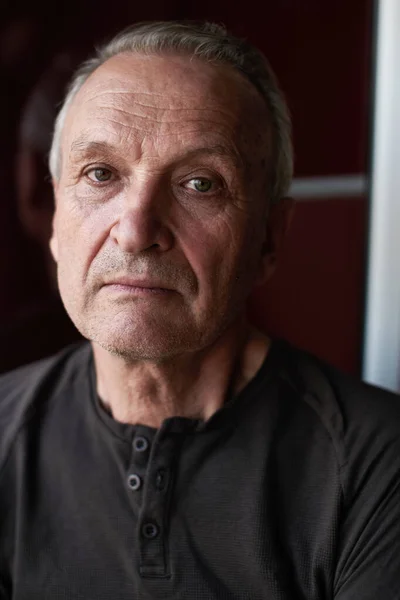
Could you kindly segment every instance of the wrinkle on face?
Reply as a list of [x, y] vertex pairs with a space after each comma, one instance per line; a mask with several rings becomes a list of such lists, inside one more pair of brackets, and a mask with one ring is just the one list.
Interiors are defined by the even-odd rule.
[[[186, 136], [217, 134], [221, 140], [246, 166], [260, 164], [255, 155], [263, 155], [268, 147], [269, 138], [267, 109], [258, 93], [248, 81], [230, 68], [211, 66], [199, 61], [199, 69], [195, 69], [196, 61], [189, 62], [183, 57], [129, 56], [120, 55], [109, 60], [91, 75], [72, 103], [67, 119], [81, 132], [87, 122], [104, 133], [117, 145], [121, 138], [123, 142], [132, 145], [148, 137], [158, 144], [164, 139]], [[156, 73], [153, 86], [147, 79], [149, 62]], [[64, 146], [69, 155], [73, 141], [69, 135]], [[126, 79], [126, 72], [135, 70], [134, 87], [131, 79]], [[175, 88], [177, 84], [181, 87], [180, 95], [170, 91]], [[265, 131], [260, 132], [260, 123], [265, 122]], [[77, 121], [77, 112], [81, 113], [81, 122]], [[127, 110], [127, 104], [132, 104], [132, 110]]]
[[[177, 332], [181, 332], [182, 344], [200, 344], [216, 335], [242, 304], [249, 291], [265, 226], [261, 218], [264, 186], [261, 165], [268, 148], [269, 133], [266, 107], [256, 91], [244, 78], [229, 68], [221, 68], [180, 58], [133, 56], [110, 59], [89, 78], [71, 104], [62, 138], [63, 159], [55, 222], [58, 236], [64, 241], [60, 266], [62, 290], [75, 321], [91, 332], [102, 331], [99, 338], [108, 339], [114, 334], [119, 343], [126, 338], [161, 344], [164, 333], [170, 344], [177, 343]], [[101, 280], [114, 269], [127, 270], [132, 274], [148, 271], [170, 281], [181, 292], [156, 311], [142, 300], [128, 309], [126, 298], [116, 311], [106, 295], [100, 296]], [[94, 165], [103, 165], [117, 174], [114, 184], [96, 188], [87, 181], [86, 170]], [[190, 193], [184, 183], [193, 176], [214, 179], [221, 188], [211, 197]], [[155, 232], [148, 244], [139, 248], [137, 241], [148, 228]], [[131, 245], [123, 249], [119, 235], [123, 231], [130, 232]], [[113, 323], [112, 333], [107, 329], [108, 317]], [[157, 324], [158, 339], [151, 337]], [[265, 123], [265, 131], [260, 134], [260, 123]]]

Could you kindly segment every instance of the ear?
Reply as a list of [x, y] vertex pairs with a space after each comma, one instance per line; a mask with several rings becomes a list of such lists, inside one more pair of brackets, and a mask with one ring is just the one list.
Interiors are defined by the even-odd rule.
[[267, 282], [273, 274], [276, 268], [278, 256], [281, 250], [292, 220], [294, 212], [295, 202], [293, 198], [285, 197], [269, 207], [265, 236], [265, 240], [263, 245], [259, 272], [256, 284], [261, 285]]
[[57, 183], [53, 178], [52, 182], [54, 194], [55, 202], [55, 208], [52, 221], [52, 231], [49, 243], [50, 250], [55, 262], [58, 262], [58, 249], [57, 226], [56, 220], [57, 210]]

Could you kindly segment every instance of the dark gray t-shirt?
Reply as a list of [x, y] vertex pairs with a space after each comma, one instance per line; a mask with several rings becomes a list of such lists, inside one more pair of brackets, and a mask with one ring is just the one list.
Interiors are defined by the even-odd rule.
[[103, 409], [96, 394], [93, 361], [89, 343], [70, 348], [52, 358], [19, 369], [0, 377], [0, 600], [331, 600], [400, 600], [400, 398], [362, 384], [277, 340], [258, 374], [238, 397], [230, 400], [207, 423], [183, 418], [168, 418], [159, 429], [118, 423]]

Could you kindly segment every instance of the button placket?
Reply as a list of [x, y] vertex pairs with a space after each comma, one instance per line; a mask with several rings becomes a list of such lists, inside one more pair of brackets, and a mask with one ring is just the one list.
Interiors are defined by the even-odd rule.
[[171, 486], [172, 466], [183, 440], [182, 435], [172, 433], [168, 435], [166, 431], [161, 429], [158, 433], [154, 441], [146, 474], [146, 482], [139, 519], [138, 532], [140, 543], [140, 572], [143, 577], [153, 577], [164, 576], [168, 574], [169, 566], [167, 559], [168, 553], [168, 519], [170, 503], [172, 493]]

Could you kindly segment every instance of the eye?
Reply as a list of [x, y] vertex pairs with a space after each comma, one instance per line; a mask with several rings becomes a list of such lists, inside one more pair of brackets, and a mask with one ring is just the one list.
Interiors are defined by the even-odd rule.
[[102, 183], [106, 182], [110, 180], [113, 174], [112, 174], [111, 170], [108, 169], [103, 167], [97, 167], [91, 169], [86, 172], [87, 177], [92, 181], [98, 183]]
[[188, 183], [189, 184], [187, 185], [196, 191], [201, 193], [205, 193], [210, 191], [213, 185], [213, 182], [206, 178], [200, 178], [195, 178], [191, 179]]

